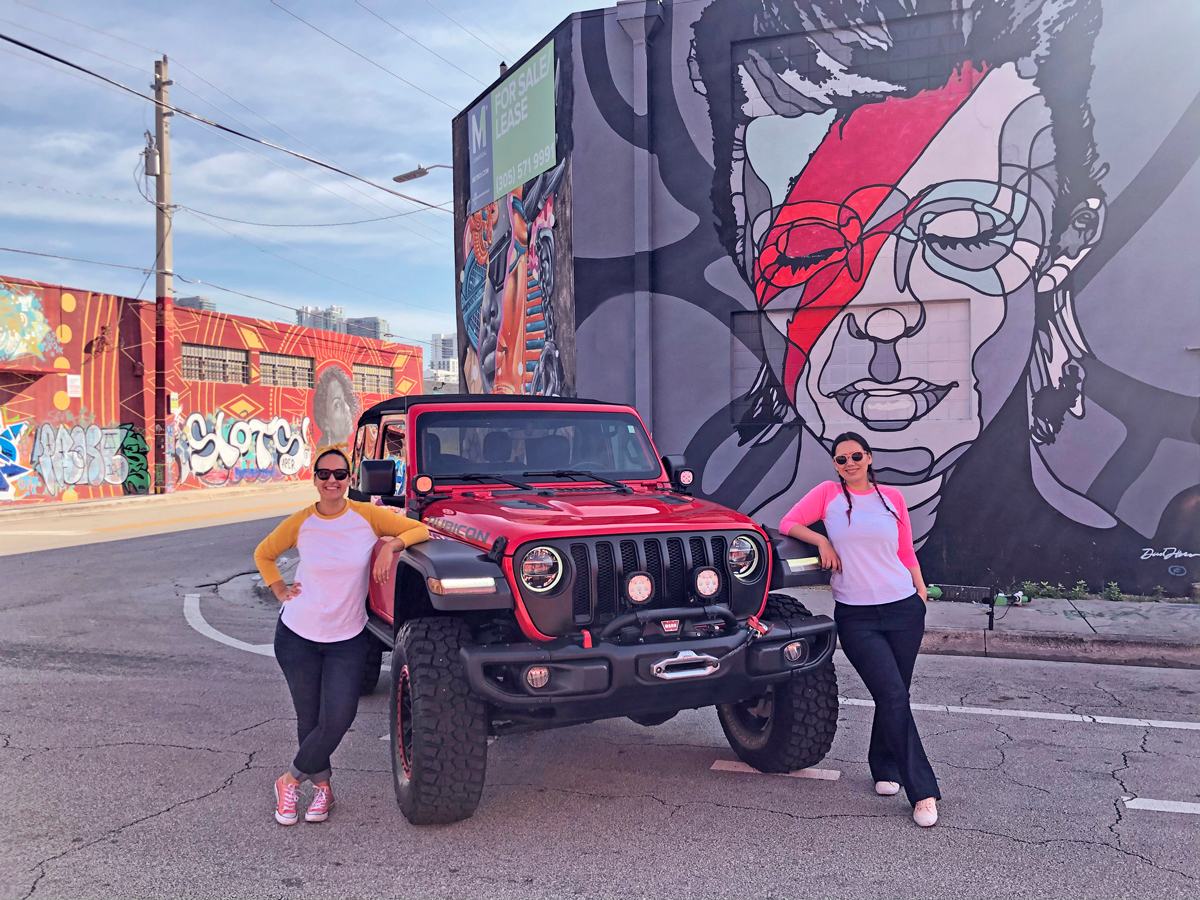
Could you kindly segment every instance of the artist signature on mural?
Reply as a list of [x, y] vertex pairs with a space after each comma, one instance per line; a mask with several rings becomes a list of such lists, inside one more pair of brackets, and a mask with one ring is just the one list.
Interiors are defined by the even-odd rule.
[[1152, 548], [1144, 548], [1140, 560], [1157, 559], [1169, 560], [1200, 557], [1200, 553], [1195, 553], [1187, 551], [1181, 550], [1175, 547], [1170, 547], [1160, 550], [1156, 550]]

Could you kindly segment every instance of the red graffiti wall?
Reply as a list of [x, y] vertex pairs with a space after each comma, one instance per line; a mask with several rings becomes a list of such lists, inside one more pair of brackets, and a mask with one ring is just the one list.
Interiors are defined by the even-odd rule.
[[[163, 474], [170, 490], [191, 490], [309, 478], [314, 449], [346, 441], [361, 410], [391, 395], [422, 391], [422, 351], [417, 347], [227, 314], [176, 308], [168, 361], [175, 391], [165, 428], [167, 450]], [[111, 295], [0, 277], [0, 505], [94, 499], [149, 492], [154, 471], [154, 304]], [[184, 347], [203, 347], [205, 356], [229, 357], [217, 363], [184, 359]]]

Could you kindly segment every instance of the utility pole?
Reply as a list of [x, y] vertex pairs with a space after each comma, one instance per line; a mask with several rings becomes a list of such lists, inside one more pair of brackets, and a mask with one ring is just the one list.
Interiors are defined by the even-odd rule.
[[174, 349], [172, 221], [171, 191], [170, 118], [173, 114], [167, 107], [169, 100], [168, 58], [155, 62], [154, 88], [156, 104], [156, 138], [158, 162], [156, 174], [156, 254], [155, 261], [156, 283], [154, 431], [154, 492], [159, 494], [173, 492], [175, 488], [173, 473], [168, 458], [173, 449], [173, 401], [177, 402]]

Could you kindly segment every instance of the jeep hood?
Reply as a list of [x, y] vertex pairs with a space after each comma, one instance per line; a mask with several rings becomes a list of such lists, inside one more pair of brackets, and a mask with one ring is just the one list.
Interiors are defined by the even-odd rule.
[[585, 535], [715, 530], [753, 527], [752, 520], [740, 513], [699, 498], [639, 490], [632, 494], [623, 494], [613, 489], [599, 489], [584, 491], [560, 491], [554, 496], [540, 496], [534, 493], [502, 490], [495, 493], [476, 490], [471, 498], [459, 496], [432, 504], [423, 520], [430, 529], [487, 548], [500, 536], [507, 537], [510, 552], [525, 541]]

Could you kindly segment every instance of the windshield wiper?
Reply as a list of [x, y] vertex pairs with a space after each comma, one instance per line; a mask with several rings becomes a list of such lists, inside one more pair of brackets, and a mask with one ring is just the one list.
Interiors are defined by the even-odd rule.
[[496, 481], [524, 491], [538, 491], [532, 485], [494, 473], [455, 473], [435, 476], [435, 480], [441, 480], [453, 478], [475, 481]]
[[549, 471], [529, 471], [522, 474], [527, 477], [545, 476], [562, 477], [579, 477], [604, 483], [620, 490], [624, 493], [633, 493], [633, 489], [629, 485], [594, 473], [590, 471], [561, 469]]

